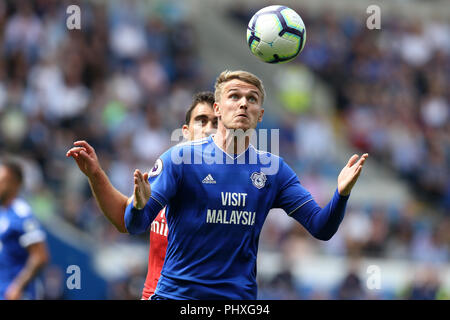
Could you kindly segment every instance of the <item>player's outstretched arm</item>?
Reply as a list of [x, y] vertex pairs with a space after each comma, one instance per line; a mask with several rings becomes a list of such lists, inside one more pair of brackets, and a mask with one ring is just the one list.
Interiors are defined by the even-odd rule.
[[124, 195], [115, 188], [114, 188], [106, 174], [101, 167], [94, 148], [85, 141], [75, 141], [74, 146], [66, 154], [67, 157], [73, 157], [81, 171], [87, 176], [91, 190], [99, 206], [103, 213], [108, 219], [120, 232], [125, 233], [127, 232], [124, 221], [124, 213], [127, 205], [128, 197]]
[[137, 168], [134, 173], [134, 192], [132, 197], [128, 200], [124, 218], [126, 228], [130, 234], [139, 234], [147, 231], [152, 222], [163, 207], [159, 201], [151, 197], [151, 187], [148, 178], [148, 173], [142, 174]]
[[359, 156], [355, 154], [349, 160], [347, 164], [341, 171], [338, 177], [338, 186], [330, 202], [325, 207], [321, 208], [312, 198], [303, 203], [298, 210], [294, 211], [291, 216], [302, 224], [315, 238], [326, 241], [330, 239], [337, 232], [338, 228], [344, 217], [345, 213], [346, 204], [352, 189], [358, 179], [368, 154], [363, 155], [357, 160]]

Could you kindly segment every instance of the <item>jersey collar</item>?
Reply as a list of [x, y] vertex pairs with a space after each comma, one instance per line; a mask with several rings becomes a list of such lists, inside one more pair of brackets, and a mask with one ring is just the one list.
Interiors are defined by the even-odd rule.
[[238, 159], [240, 156], [246, 154], [250, 147], [251, 146], [253, 145], [249, 144], [245, 151], [237, 155], [228, 153], [215, 143], [214, 139], [212, 138], [216, 135], [215, 134], [211, 134], [208, 139], [223, 153], [230, 158], [234, 160]]

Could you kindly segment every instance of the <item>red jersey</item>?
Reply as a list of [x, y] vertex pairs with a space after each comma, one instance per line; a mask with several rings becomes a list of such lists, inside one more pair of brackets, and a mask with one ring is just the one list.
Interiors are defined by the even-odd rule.
[[155, 289], [158, 282], [165, 258], [168, 241], [167, 237], [168, 233], [168, 229], [167, 222], [165, 218], [165, 208], [163, 208], [151, 224], [148, 270], [142, 294], [142, 299], [148, 300], [150, 296], [154, 294]]

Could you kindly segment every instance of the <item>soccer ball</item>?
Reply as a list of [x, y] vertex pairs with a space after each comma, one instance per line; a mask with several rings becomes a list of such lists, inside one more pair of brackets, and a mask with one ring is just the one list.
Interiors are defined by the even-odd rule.
[[252, 53], [263, 61], [269, 63], [283, 63], [293, 60], [303, 49], [306, 39], [306, 31], [305, 26], [300, 16], [293, 10], [285, 6], [273, 5], [260, 10], [250, 19], [247, 29], [247, 42]]

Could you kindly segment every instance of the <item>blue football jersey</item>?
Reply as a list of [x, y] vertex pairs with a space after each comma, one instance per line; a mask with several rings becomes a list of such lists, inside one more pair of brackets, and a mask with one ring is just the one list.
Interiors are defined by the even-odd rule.
[[[45, 240], [45, 234], [40, 225], [33, 215], [30, 207], [23, 199], [16, 199], [7, 207], [0, 207], [0, 299], [5, 299], [4, 295], [8, 287], [25, 265], [28, 258], [28, 252], [26, 247], [37, 242], [41, 242]], [[35, 281], [31, 281], [24, 290], [23, 295], [23, 299], [37, 299], [36, 285]]]
[[270, 208], [282, 208], [288, 214], [296, 212], [306, 203], [312, 200], [311, 194], [302, 186], [293, 170], [278, 156], [257, 150], [251, 145], [242, 155], [230, 156], [218, 147], [211, 137], [178, 145], [168, 150], [157, 161], [149, 176], [153, 198], [163, 206], [167, 205], [166, 214], [169, 229], [167, 253], [155, 294], [174, 299], [257, 299], [256, 268], [258, 245], [260, 233]]

